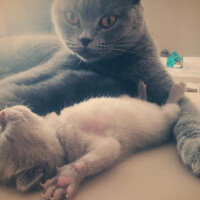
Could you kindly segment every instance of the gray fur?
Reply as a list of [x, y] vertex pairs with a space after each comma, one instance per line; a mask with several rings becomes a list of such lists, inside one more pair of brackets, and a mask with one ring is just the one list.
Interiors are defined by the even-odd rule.
[[[102, 57], [112, 57], [124, 53], [124, 50], [130, 50], [138, 40], [142, 33], [144, 24], [141, 6], [132, 4], [130, 7], [130, 2], [118, 0], [111, 2], [109, 0], [79, 1], [74, 1], [56, 0], [52, 9], [52, 17], [57, 33], [64, 45], [83, 59], [86, 60], [91, 59], [102, 59]], [[117, 20], [113, 27], [106, 29], [101, 28], [99, 23], [102, 18], [102, 17], [109, 15], [113, 15], [117, 17]], [[80, 20], [80, 24], [74, 26], [68, 23], [64, 17], [67, 12], [74, 13], [78, 16]], [[87, 49], [89, 53], [85, 54], [82, 52], [84, 48], [79, 40], [80, 37], [88, 38], [93, 40], [89, 45]]]
[[[58, 41], [62, 44], [57, 53], [45, 63], [43, 59], [39, 59], [35, 67], [30, 62], [26, 72], [21, 72], [16, 75], [8, 77], [0, 81], [0, 108], [2, 109], [8, 105], [13, 105], [22, 104], [30, 106], [34, 112], [44, 115], [49, 112], [55, 111], [58, 112], [64, 107], [77, 103], [92, 96], [119, 96], [125, 94], [132, 96], [137, 96], [137, 87], [139, 80], [143, 80], [147, 87], [147, 97], [148, 101], [156, 103], [160, 105], [166, 102], [170, 89], [173, 84], [172, 80], [158, 59], [157, 52], [143, 19], [143, 10], [140, 1], [117, 0], [113, 1], [107, 0], [56, 0], [52, 10], [52, 16], [57, 34]], [[190, 103], [188, 99], [184, 98], [180, 102], [181, 110], [181, 114], [174, 130], [178, 145], [178, 150], [184, 163], [189, 166], [196, 175], [200, 175], [200, 160], [199, 155], [200, 139], [200, 115], [196, 108]], [[117, 21], [113, 27], [105, 30], [97, 29], [98, 20], [105, 15], [105, 11], [120, 15], [122, 17], [117, 17]], [[76, 11], [82, 21], [79, 28], [70, 27], [64, 20], [64, 13], [66, 8]], [[29, 49], [27, 46], [25, 51], [15, 51], [9, 52], [7, 61], [9, 67], [20, 66], [20, 61], [15, 63], [12, 59], [14, 55], [20, 58], [24, 58]], [[81, 35], [92, 40], [88, 47], [87, 53], [84, 55], [78, 39]], [[5, 59], [5, 54], [0, 53], [0, 63], [6, 63]], [[31, 39], [25, 38], [23, 42], [24, 44]], [[24, 68], [16, 70], [19, 72], [24, 70]]]

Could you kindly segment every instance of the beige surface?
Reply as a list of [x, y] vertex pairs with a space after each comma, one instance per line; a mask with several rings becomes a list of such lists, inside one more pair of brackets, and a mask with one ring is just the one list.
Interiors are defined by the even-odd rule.
[[[173, 144], [166, 144], [166, 145], [136, 154], [127, 159], [123, 162], [101, 174], [90, 179], [84, 182], [77, 194], [72, 200], [147, 200], [200, 200], [200, 180], [192, 175], [188, 170], [181, 162], [178, 157], [175, 145]], [[4, 187], [0, 187], [0, 200], [42, 200], [39, 193], [29, 194], [23, 194], [18, 192], [14, 189]], [[200, 106], [200, 94], [189, 94], [190, 98]]]

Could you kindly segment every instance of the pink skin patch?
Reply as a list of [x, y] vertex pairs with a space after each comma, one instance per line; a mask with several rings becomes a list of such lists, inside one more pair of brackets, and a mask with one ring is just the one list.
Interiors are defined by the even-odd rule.
[[3, 110], [0, 114], [0, 124], [4, 124], [5, 122], [5, 112]]
[[74, 182], [74, 179], [70, 177], [60, 176], [58, 178], [58, 183], [57, 181], [58, 186], [63, 187], [67, 186], [68, 185], [69, 185]]
[[104, 121], [104, 123], [97, 120], [98, 121], [93, 120], [91, 121], [86, 121], [82, 122], [82, 127], [81, 127], [84, 132], [85, 130], [85, 132], [94, 134], [103, 135], [103, 133], [110, 128], [110, 124], [107, 122], [106, 124]]
[[78, 172], [84, 171], [85, 169], [85, 164], [81, 163], [76, 163], [75, 166], [75, 170]]

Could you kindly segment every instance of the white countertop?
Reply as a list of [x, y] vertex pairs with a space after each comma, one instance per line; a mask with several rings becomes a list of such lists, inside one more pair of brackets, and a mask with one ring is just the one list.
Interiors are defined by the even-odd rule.
[[[183, 60], [183, 68], [172, 68], [166, 67], [167, 71], [174, 77], [185, 78], [190, 78], [199, 79], [199, 84], [200, 82], [200, 57], [184, 57]], [[167, 58], [160, 58], [162, 63], [166, 66], [167, 60]]]

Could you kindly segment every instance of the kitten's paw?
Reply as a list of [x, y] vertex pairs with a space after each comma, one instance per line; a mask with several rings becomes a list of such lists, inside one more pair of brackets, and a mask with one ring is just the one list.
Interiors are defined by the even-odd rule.
[[168, 101], [166, 102], [171, 103], [175, 103], [181, 99], [183, 97], [186, 90], [186, 84], [182, 82], [178, 83], [175, 83], [172, 87], [169, 94]]
[[45, 199], [58, 200], [70, 199], [74, 194], [76, 190], [77, 190], [82, 179], [82, 172], [84, 169], [84, 165], [80, 164], [76, 163], [78, 164], [70, 164], [57, 169], [58, 173], [58, 175], [54, 177], [55, 178], [48, 180], [44, 185], [40, 185], [43, 187], [44, 191], [44, 192], [42, 195]]
[[138, 97], [139, 99], [147, 101], [147, 97], [146, 88], [147, 88], [145, 83], [141, 81], [139, 81], [138, 88]]
[[184, 163], [190, 167], [193, 173], [197, 176], [199, 176], [200, 174], [200, 138], [197, 138], [193, 139], [189, 139], [185, 141], [181, 149], [181, 156]]

